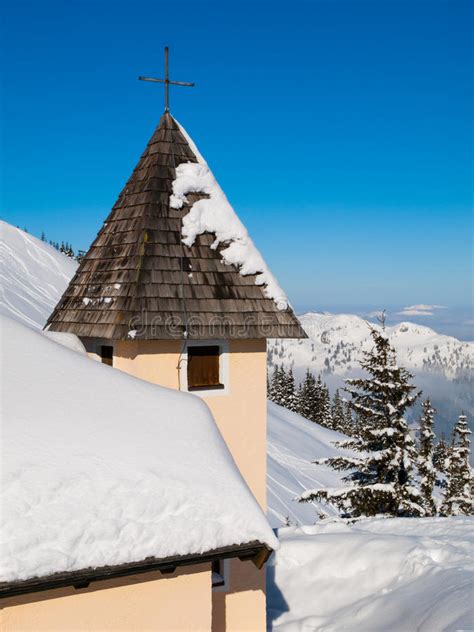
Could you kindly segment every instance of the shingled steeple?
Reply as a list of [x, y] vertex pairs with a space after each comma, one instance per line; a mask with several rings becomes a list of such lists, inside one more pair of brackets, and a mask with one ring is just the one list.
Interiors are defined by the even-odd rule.
[[291, 308], [277, 303], [268, 293], [256, 274], [243, 274], [239, 266], [227, 263], [220, 254], [227, 244], [222, 243], [216, 248], [212, 247], [216, 237], [210, 232], [198, 234], [191, 246], [183, 244], [183, 220], [195, 202], [208, 196], [203, 192], [187, 194], [181, 209], [170, 203], [178, 165], [185, 163], [197, 163], [199, 158], [192, 142], [169, 112], [165, 112], [138, 163], [64, 294], [48, 320], [47, 327], [54, 331], [70, 332], [82, 337], [122, 340], [127, 338], [146, 339], [232, 339], [243, 338], [306, 337]]

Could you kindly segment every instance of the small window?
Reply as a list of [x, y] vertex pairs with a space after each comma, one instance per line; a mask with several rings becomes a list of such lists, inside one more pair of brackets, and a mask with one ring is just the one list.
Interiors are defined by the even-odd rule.
[[224, 566], [224, 560], [214, 560], [211, 565], [212, 577], [212, 587], [214, 588], [221, 587], [225, 587]]
[[188, 348], [187, 378], [188, 382], [188, 390], [223, 389], [224, 385], [220, 383], [220, 351], [219, 346], [192, 346]]
[[100, 348], [100, 352], [101, 362], [110, 366], [113, 366], [113, 347], [111, 346], [102, 345]]

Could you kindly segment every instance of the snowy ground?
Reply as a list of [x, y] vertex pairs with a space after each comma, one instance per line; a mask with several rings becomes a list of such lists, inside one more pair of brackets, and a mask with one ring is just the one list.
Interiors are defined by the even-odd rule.
[[343, 435], [316, 424], [272, 402], [268, 402], [268, 422], [267, 439], [268, 443], [267, 472], [268, 514], [271, 525], [277, 528], [289, 523], [296, 526], [314, 524], [321, 510], [335, 516], [335, 511], [322, 503], [299, 503], [294, 499], [307, 489], [326, 486], [335, 487], [340, 486], [340, 476], [328, 467], [314, 465], [313, 461], [317, 458], [334, 456], [338, 453], [348, 454], [348, 452], [336, 448], [333, 443], [347, 438]]
[[[473, 591], [472, 558], [474, 523], [473, 519], [419, 519], [367, 520], [350, 526], [340, 522], [314, 524], [322, 504], [298, 504], [294, 499], [306, 488], [338, 484], [339, 476], [330, 469], [310, 463], [317, 458], [333, 455], [336, 451], [333, 442], [343, 437], [269, 402], [268, 417], [268, 484], [269, 518], [274, 527], [281, 527], [288, 517], [292, 527], [278, 530], [281, 546], [268, 567], [268, 628], [278, 631], [310, 632], [321, 630], [360, 632], [435, 632], [474, 629], [471, 606]], [[0, 223], [2, 238], [0, 264], [1, 282], [0, 311], [35, 329], [41, 328], [73, 274], [76, 264], [42, 242], [4, 223]], [[48, 346], [47, 356], [70, 354], [38, 334], [30, 334], [38, 337], [33, 346]], [[94, 370], [113, 377], [109, 368], [97, 365]], [[112, 395], [118, 391], [112, 379], [108, 387]], [[60, 342], [71, 347], [71, 341], [63, 337]], [[78, 355], [72, 362], [88, 362]], [[87, 370], [87, 379], [94, 379]], [[137, 385], [136, 389], [148, 388]]]
[[288, 519], [292, 527], [279, 529], [280, 549], [273, 557], [267, 571], [269, 629], [280, 632], [346, 631], [355, 632], [441, 632], [459, 630], [474, 630], [474, 616], [471, 603], [474, 597], [474, 518], [428, 519], [372, 519], [353, 524], [325, 521], [314, 524], [321, 508], [329, 514], [335, 514], [327, 505], [316, 503], [300, 504], [295, 499], [304, 489], [338, 485], [340, 476], [331, 469], [311, 463], [317, 458], [330, 456], [338, 452], [332, 443], [344, 437], [311, 422], [269, 401], [268, 408], [268, 511], [271, 524], [277, 528]]
[[473, 601], [474, 539], [474, 522], [471, 518], [371, 519], [351, 525], [326, 521], [317, 526], [281, 529], [278, 534], [282, 546], [274, 555], [268, 570], [268, 626], [276, 632], [344, 631], [357, 632], [443, 632], [474, 629]]

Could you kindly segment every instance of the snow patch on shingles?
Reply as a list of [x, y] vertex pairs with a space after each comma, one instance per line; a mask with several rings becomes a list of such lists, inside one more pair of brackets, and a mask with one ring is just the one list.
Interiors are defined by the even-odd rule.
[[61, 572], [141, 561], [150, 556], [160, 558], [174, 555], [197, 554], [225, 546], [236, 545], [258, 540], [278, 549], [278, 543], [261, 509], [249, 490], [235, 464], [206, 404], [196, 396], [150, 384], [103, 365], [57, 344], [41, 334], [7, 317], [1, 317], [3, 363], [9, 369], [2, 374], [2, 445], [0, 539], [3, 543], [0, 581], [14, 581]]
[[245, 227], [238, 217], [205, 161], [192, 140], [182, 126], [178, 123], [181, 132], [186, 139], [197, 159], [197, 163], [181, 163], [176, 169], [176, 178], [173, 183], [173, 193], [170, 198], [170, 208], [179, 209], [187, 202], [186, 195], [190, 193], [200, 193], [209, 196], [194, 203], [189, 212], [183, 219], [182, 235], [184, 244], [192, 247], [197, 236], [207, 232], [215, 235], [215, 240], [211, 247], [216, 250], [220, 243], [226, 245], [220, 252], [224, 262], [229, 265], [235, 265], [242, 275], [256, 275], [256, 284], [262, 286], [266, 297], [273, 299], [279, 310], [285, 310], [288, 306], [288, 299], [251, 239]]

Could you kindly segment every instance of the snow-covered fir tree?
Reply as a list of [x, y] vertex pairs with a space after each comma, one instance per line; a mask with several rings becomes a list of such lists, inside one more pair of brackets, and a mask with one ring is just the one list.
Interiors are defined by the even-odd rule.
[[332, 409], [332, 415], [333, 429], [342, 433], [346, 433], [347, 429], [346, 427], [347, 419], [346, 407], [344, 406], [344, 402], [340, 394], [339, 389], [337, 389], [334, 396], [333, 400]]
[[425, 511], [425, 515], [432, 516], [436, 515], [436, 506], [433, 493], [436, 480], [436, 469], [433, 462], [434, 444], [435, 435], [433, 431], [435, 410], [432, 406], [428, 398], [422, 405], [422, 413], [419, 430], [420, 434], [418, 461], [418, 470], [420, 477], [420, 487]]
[[447, 470], [446, 466], [446, 462], [449, 456], [451, 450], [446, 441], [445, 435], [443, 432], [437, 444], [435, 445], [433, 453], [433, 463], [437, 471], [445, 474]]
[[67, 244], [66, 250], [65, 252], [66, 256], [70, 257], [71, 258], [75, 258], [75, 254], [73, 249], [71, 245], [69, 244]]
[[312, 421], [315, 421], [318, 405], [318, 400], [316, 390], [316, 381], [312, 373], [307, 369], [305, 377], [301, 383], [297, 392], [297, 412], [304, 417]]
[[300, 502], [323, 501], [334, 505], [345, 515], [355, 517], [383, 514], [395, 516], [412, 516], [424, 514], [421, 495], [414, 482], [413, 469], [416, 462], [416, 449], [405, 418], [406, 410], [413, 405], [419, 395], [412, 393], [416, 389], [410, 382], [412, 374], [397, 365], [395, 352], [388, 341], [383, 320], [381, 330], [371, 327], [371, 334], [375, 347], [365, 354], [360, 366], [370, 375], [366, 378], [347, 380], [347, 391], [352, 395], [351, 406], [360, 419], [359, 436], [339, 443], [341, 447], [353, 450], [361, 456], [341, 456], [317, 460], [318, 464], [326, 464], [338, 471], [348, 471], [344, 479], [348, 485], [341, 488], [308, 490], [301, 495]]
[[292, 411], [297, 411], [297, 397], [295, 391], [295, 384], [293, 372], [291, 366], [287, 373], [283, 366], [281, 375], [280, 373], [281, 389], [281, 405]]
[[316, 396], [317, 404], [314, 421], [319, 424], [330, 429], [333, 429], [333, 424], [331, 406], [329, 391], [325, 383], [322, 382], [321, 375], [319, 375], [316, 384]]
[[340, 394], [339, 388], [337, 389], [334, 396], [331, 411], [332, 415], [333, 429], [349, 436], [355, 436], [355, 425], [353, 421], [352, 414], [349, 404]]
[[59, 249], [60, 252], [68, 257], [73, 258], [75, 257], [74, 252], [71, 245], [67, 242], [66, 243], [62, 242], [58, 249]]
[[344, 433], [350, 436], [355, 436], [357, 433], [357, 429], [353, 419], [352, 412], [349, 403], [343, 397], [343, 407], [345, 420], [344, 425]]
[[268, 398], [272, 401], [277, 404], [281, 404], [283, 396], [283, 375], [284, 371], [283, 367], [276, 365], [273, 372], [268, 391]]
[[447, 475], [447, 483], [441, 509], [441, 514], [446, 516], [459, 515], [471, 515], [473, 512], [473, 477], [470, 462], [470, 441], [469, 437], [471, 432], [468, 426], [466, 415], [461, 414], [454, 428], [453, 435], [453, 444], [446, 463]]

